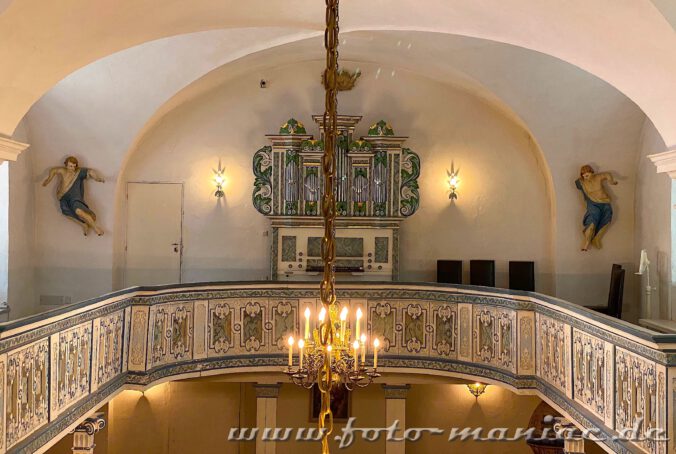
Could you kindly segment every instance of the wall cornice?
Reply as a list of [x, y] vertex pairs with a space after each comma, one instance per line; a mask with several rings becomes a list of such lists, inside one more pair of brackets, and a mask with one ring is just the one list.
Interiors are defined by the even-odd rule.
[[4, 136], [0, 135], [0, 163], [6, 161], [16, 161], [19, 155], [30, 146], [28, 144], [16, 141]]
[[672, 147], [672, 148], [664, 152], [650, 155], [647, 156], [653, 163], [656, 167], [658, 173], [668, 173], [671, 178], [674, 179], [676, 178], [676, 147]]

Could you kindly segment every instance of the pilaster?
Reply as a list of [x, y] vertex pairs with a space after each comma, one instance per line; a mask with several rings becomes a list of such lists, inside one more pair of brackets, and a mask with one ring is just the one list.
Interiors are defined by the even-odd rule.
[[262, 441], [261, 438], [267, 428], [273, 429], [277, 427], [276, 419], [277, 411], [277, 400], [281, 384], [254, 384], [256, 395], [257, 405], [256, 422], [256, 426], [259, 432], [256, 441], [256, 454], [276, 454], [276, 443], [273, 441]]
[[[406, 400], [410, 385], [391, 385], [383, 384], [382, 387], [385, 393], [386, 405], [386, 427], [389, 427], [397, 421], [398, 423], [398, 429], [395, 433], [394, 438], [398, 439], [403, 438], [406, 427]], [[386, 454], [405, 454], [405, 450], [406, 446], [404, 441], [386, 441]]]

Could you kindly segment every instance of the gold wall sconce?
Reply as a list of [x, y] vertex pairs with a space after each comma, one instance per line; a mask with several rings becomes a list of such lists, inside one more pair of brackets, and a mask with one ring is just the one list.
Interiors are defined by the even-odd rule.
[[214, 182], [216, 185], [216, 191], [214, 194], [217, 198], [221, 198], [225, 196], [223, 189], [224, 184], [225, 186], [226, 180], [224, 175], [225, 169], [221, 167], [220, 161], [218, 168], [213, 170], [214, 174]]
[[484, 393], [486, 388], [488, 385], [477, 382], [476, 383], [468, 384], [467, 387], [471, 394], [475, 396], [476, 399]]
[[461, 181], [458, 176], [459, 172], [459, 169], [455, 170], [453, 164], [450, 171], [447, 170], [448, 181], [449, 191], [449, 198], [451, 201], [459, 199], [458, 198], [457, 190]]

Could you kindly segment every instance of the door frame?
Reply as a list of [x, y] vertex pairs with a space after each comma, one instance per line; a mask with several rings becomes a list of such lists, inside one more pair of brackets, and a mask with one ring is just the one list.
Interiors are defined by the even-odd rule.
[[125, 227], [124, 250], [123, 286], [124, 288], [128, 288], [127, 281], [127, 268], [128, 246], [129, 207], [129, 188], [130, 184], [165, 184], [180, 185], [181, 202], [180, 225], [179, 266], [179, 284], [183, 283], [183, 239], [184, 235], [183, 231], [184, 227], [184, 210], [185, 184], [181, 181], [152, 181], [140, 180], [138, 181], [127, 181], [125, 187]]

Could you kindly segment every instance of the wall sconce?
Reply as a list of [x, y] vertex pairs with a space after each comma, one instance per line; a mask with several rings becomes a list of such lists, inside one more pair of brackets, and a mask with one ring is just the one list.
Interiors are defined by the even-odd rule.
[[450, 171], [447, 170], [449, 190], [449, 199], [452, 201], [458, 199], [457, 189], [461, 180], [458, 178], [459, 170], [455, 170], [453, 164]]
[[225, 196], [223, 189], [225, 182], [225, 178], [224, 173], [225, 169], [221, 167], [220, 161], [218, 168], [213, 170], [214, 174], [214, 181], [216, 185], [216, 191], [214, 194], [217, 198], [221, 198]]
[[471, 394], [475, 396], [476, 399], [485, 392], [485, 390], [488, 385], [477, 382], [472, 384], [468, 384], [467, 387]]

